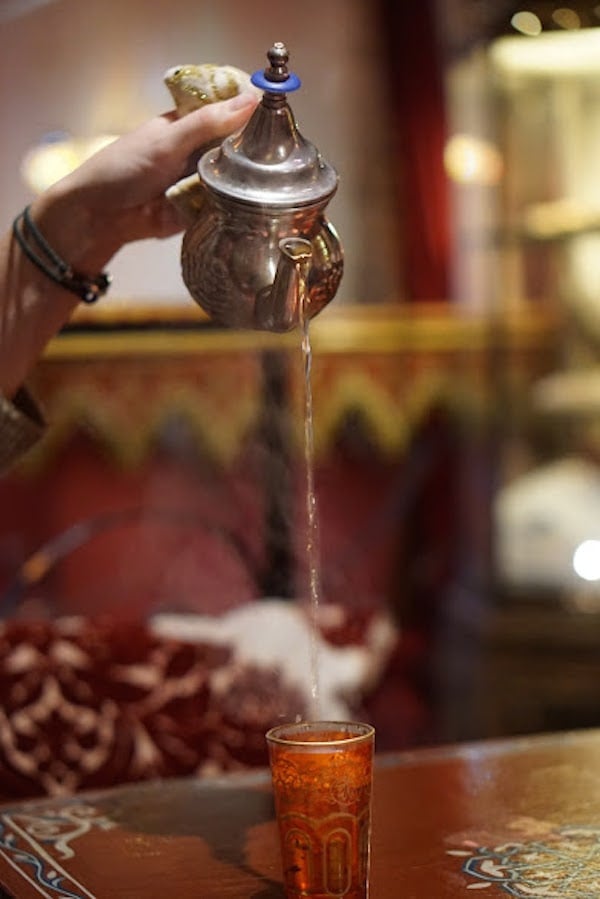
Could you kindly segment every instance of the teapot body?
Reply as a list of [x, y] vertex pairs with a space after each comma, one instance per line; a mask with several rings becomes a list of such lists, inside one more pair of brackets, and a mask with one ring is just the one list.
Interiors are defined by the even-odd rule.
[[193, 217], [182, 241], [181, 262], [183, 279], [191, 295], [215, 323], [230, 327], [287, 332], [317, 314], [334, 297], [343, 273], [343, 251], [335, 230], [325, 216], [325, 207], [337, 189], [338, 173], [300, 132], [285, 95], [301, 86], [298, 77], [287, 69], [288, 54], [284, 44], [278, 42], [268, 51], [269, 67], [252, 75], [252, 83], [264, 90], [263, 97], [245, 127], [202, 156], [198, 164], [199, 182], [204, 193], [197, 215]]
[[[284, 331], [299, 325], [301, 315], [310, 318], [319, 313], [335, 295], [343, 273], [343, 251], [336, 231], [324, 214], [326, 201], [299, 209], [253, 206], [208, 192], [202, 213], [184, 235], [181, 254], [182, 275], [191, 295], [215, 323], [229, 327]], [[305, 302], [302, 311], [298, 308], [277, 326], [263, 311], [271, 295], [280, 257], [280, 241], [292, 237], [302, 238], [311, 244], [311, 260], [307, 278]]]

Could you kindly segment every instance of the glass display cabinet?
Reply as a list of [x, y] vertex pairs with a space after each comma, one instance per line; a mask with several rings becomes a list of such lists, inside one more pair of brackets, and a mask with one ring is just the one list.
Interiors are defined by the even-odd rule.
[[[597, 161], [600, 142], [600, 28], [591, 27], [498, 37], [450, 74], [457, 119], [468, 128], [467, 113], [460, 109], [458, 89], [470, 84], [479, 101], [478, 138], [495, 151], [501, 168], [493, 187], [479, 188], [476, 249], [470, 251], [495, 292], [489, 298], [495, 321], [501, 322], [522, 308], [534, 309], [556, 324], [555, 356], [550, 370], [532, 378], [524, 391], [518, 391], [515, 368], [498, 368], [496, 481], [492, 493], [491, 587], [489, 603], [471, 595], [453, 604], [443, 641], [441, 678], [452, 672], [447, 713], [451, 738], [524, 732], [600, 724], [600, 480], [598, 430], [600, 407], [600, 173]], [[458, 222], [467, 232], [472, 221], [463, 188], [458, 188]]]

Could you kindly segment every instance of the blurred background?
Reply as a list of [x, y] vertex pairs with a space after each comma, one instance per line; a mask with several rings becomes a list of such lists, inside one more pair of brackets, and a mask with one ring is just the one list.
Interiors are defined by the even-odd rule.
[[[284, 40], [303, 88], [289, 98], [301, 131], [340, 172], [340, 188], [327, 209], [345, 248], [345, 274], [336, 300], [312, 323], [315, 473], [320, 529], [320, 634], [330, 648], [361, 651], [361, 666], [340, 688], [349, 711], [375, 722], [382, 750], [600, 724], [600, 476], [599, 472], [600, 344], [600, 6], [590, 2], [447, 0], [402, 4], [387, 0], [306, 0], [301, 4], [142, 0], [4, 0], [0, 4], [0, 116], [3, 123], [0, 180], [4, 228], [52, 174], [46, 150], [61, 150], [60, 164], [71, 165], [83, 143], [119, 133], [171, 106], [162, 75], [170, 66], [192, 62], [230, 63], [251, 72], [264, 67], [271, 43]], [[273, 602], [304, 609], [308, 593], [303, 369], [298, 336], [226, 331], [213, 327], [190, 299], [180, 277], [178, 238], [129, 246], [110, 264], [114, 285], [97, 309], [81, 311], [49, 347], [30, 384], [48, 414], [49, 429], [41, 445], [0, 482], [0, 612], [5, 622], [80, 616], [127, 623], [178, 617], [177, 638], [190, 634], [188, 615], [221, 617]], [[327, 671], [334, 694], [338, 668]]]

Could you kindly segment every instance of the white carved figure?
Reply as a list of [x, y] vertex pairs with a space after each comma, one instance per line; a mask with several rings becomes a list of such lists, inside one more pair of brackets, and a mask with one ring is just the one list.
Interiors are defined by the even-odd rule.
[[575, 588], [598, 593], [598, 581], [587, 580], [578, 572], [577, 555], [592, 541], [600, 541], [600, 471], [594, 463], [576, 456], [559, 459], [536, 469], [516, 479], [499, 491], [494, 508], [498, 573], [505, 584], [518, 588], [567, 589]]

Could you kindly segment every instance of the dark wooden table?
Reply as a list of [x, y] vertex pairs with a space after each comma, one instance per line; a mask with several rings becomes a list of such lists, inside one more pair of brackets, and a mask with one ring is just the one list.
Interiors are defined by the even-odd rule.
[[[600, 898], [600, 729], [497, 741], [376, 757], [371, 892], [372, 899], [440, 899], [470, 896], [483, 889], [488, 899], [497, 896], [592, 899]], [[0, 881], [7, 896], [23, 899], [94, 899], [148, 899], [169, 897], [203, 899], [281, 899], [283, 895], [268, 772], [260, 772], [208, 780], [182, 780], [134, 785], [62, 800], [29, 802], [0, 808]]]

